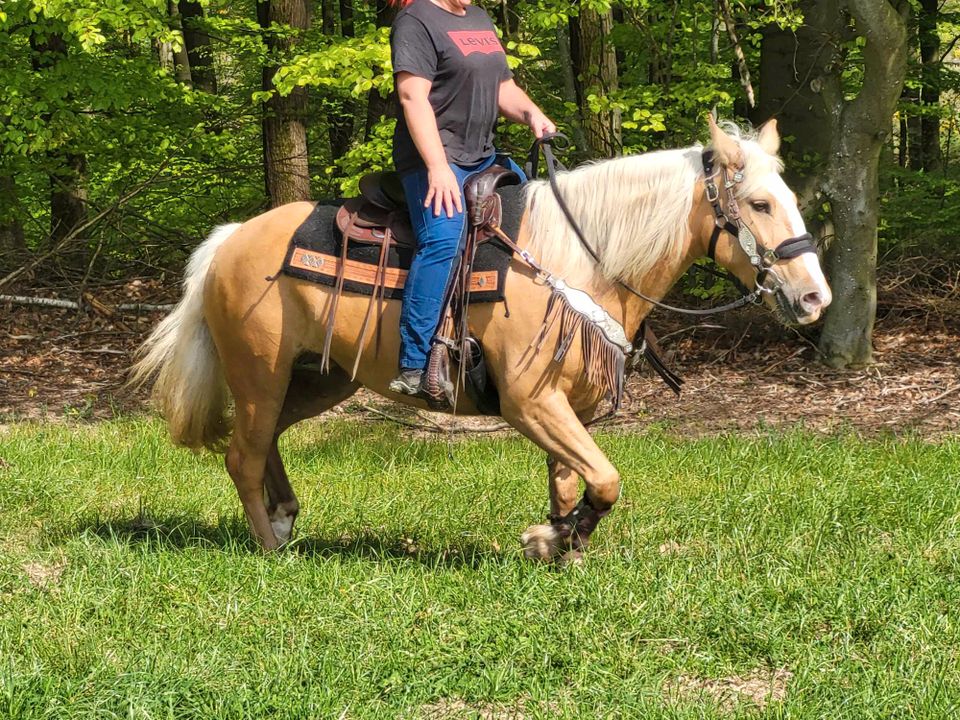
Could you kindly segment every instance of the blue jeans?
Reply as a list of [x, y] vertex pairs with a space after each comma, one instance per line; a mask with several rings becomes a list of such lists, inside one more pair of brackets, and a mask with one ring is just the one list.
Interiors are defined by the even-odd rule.
[[[465, 213], [455, 211], [449, 219], [443, 209], [438, 217], [434, 215], [432, 203], [428, 209], [423, 206], [428, 188], [427, 170], [423, 167], [403, 173], [401, 177], [411, 221], [417, 240], [417, 247], [404, 288], [403, 301], [400, 319], [400, 333], [401, 343], [399, 363], [401, 369], [424, 369], [431, 343], [439, 323], [443, 299], [455, 260], [466, 239]], [[494, 155], [474, 166], [450, 165], [461, 188], [470, 176], [488, 168], [497, 161], [498, 156]], [[524, 173], [511, 159], [500, 156], [504, 165], [515, 172], [525, 181]], [[465, 201], [461, 191], [461, 204], [466, 212]]]

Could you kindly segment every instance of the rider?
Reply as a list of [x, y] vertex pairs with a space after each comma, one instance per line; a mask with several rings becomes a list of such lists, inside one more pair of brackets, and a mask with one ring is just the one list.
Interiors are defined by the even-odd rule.
[[[405, 284], [400, 322], [400, 375], [389, 384], [392, 391], [412, 395], [418, 394], [432, 339], [440, 318], [442, 300], [458, 249], [465, 235], [463, 186], [468, 177], [491, 166], [497, 159], [493, 142], [498, 113], [510, 120], [528, 125], [536, 137], [557, 131], [554, 124], [514, 81], [490, 16], [467, 0], [390, 0], [401, 8], [390, 31], [393, 68], [401, 109], [394, 136], [393, 158], [402, 182], [418, 246]], [[523, 178], [523, 174], [513, 161], [506, 158], [503, 162]]]

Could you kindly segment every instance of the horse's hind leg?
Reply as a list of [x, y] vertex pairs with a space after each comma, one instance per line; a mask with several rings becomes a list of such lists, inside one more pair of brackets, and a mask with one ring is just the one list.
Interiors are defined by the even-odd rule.
[[275, 536], [281, 545], [287, 543], [291, 539], [293, 526], [300, 509], [299, 502], [290, 485], [275, 437], [272, 443], [266, 462], [264, 477], [264, 503], [267, 508], [268, 517]]
[[351, 382], [347, 374], [334, 365], [328, 374], [322, 374], [314, 370], [294, 369], [267, 458], [264, 477], [265, 502], [270, 523], [278, 542], [282, 544], [290, 541], [294, 524], [300, 508], [297, 498], [290, 484], [277, 444], [280, 435], [287, 429], [298, 422], [319, 415], [353, 395], [359, 387], [359, 383]]
[[235, 399], [236, 414], [234, 431], [225, 459], [226, 468], [234, 483], [249, 523], [253, 535], [265, 550], [273, 550], [279, 546], [264, 501], [264, 478], [283, 398], [283, 385], [279, 382], [265, 382], [266, 378], [251, 378], [250, 386], [242, 386], [234, 381], [230, 383]]

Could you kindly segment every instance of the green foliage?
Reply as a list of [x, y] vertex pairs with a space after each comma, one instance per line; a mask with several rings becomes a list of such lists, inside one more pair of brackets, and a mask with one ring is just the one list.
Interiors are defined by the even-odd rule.
[[[286, 94], [299, 87], [310, 89], [307, 114], [311, 174], [316, 194], [351, 193], [363, 172], [390, 166], [391, 114], [367, 128], [367, 99], [388, 96], [392, 90], [387, 27], [378, 27], [372, 2], [354, 1], [354, 37], [344, 37], [338, 28], [323, 27], [319, 5], [310, 28], [301, 32], [277, 24], [261, 29], [253, 0], [202, 0], [205, 16], [198, 25], [212, 37], [211, 56], [219, 84], [216, 97], [189, 87], [165, 58], [184, 47], [180, 18], [170, 15], [168, 0], [4, 0], [0, 5], [0, 67], [5, 92], [0, 93], [0, 177], [6, 192], [0, 200], [0, 238], [6, 222], [22, 224], [31, 251], [48, 248], [51, 178], [59, 178], [68, 157], [81, 156], [86, 164], [81, 182], [90, 216], [108, 210], [131, 191], [143, 187], [119, 212], [110, 213], [81, 240], [91, 247], [102, 246], [97, 272], [129, 272], [133, 261], [152, 267], [174, 263], [217, 221], [241, 219], [265, 207], [260, 121], [263, 103], [274, 91]], [[615, 11], [612, 40], [618, 55], [619, 89], [587, 88], [586, 104], [590, 112], [620, 111], [624, 152], [640, 152], [705, 140], [704, 113], [714, 107], [726, 118], [744, 111], [743, 91], [733, 73], [734, 57], [711, 0], [589, 0], [583, 5], [599, 12]], [[506, 4], [514, 14], [503, 41], [518, 82], [577, 143], [581, 110], [571, 87], [570, 60], [560, 49], [579, 4], [554, 0], [523, 0]], [[914, 212], [948, 243], [953, 187], [950, 182], [891, 174], [901, 192], [888, 196], [889, 202], [907, 204], [907, 212], [889, 219], [882, 230], [887, 241], [909, 232]], [[795, 29], [801, 18], [792, 0], [747, 0], [732, 7], [751, 72], [759, 71], [762, 32], [771, 25]], [[940, 113], [945, 135], [958, 123], [955, 102], [960, 74], [945, 69], [940, 80], [944, 100], [938, 106], [903, 104], [910, 115]], [[499, 148], [514, 153], [526, 151], [531, 138], [526, 128], [502, 123], [497, 134]], [[352, 135], [344, 153], [331, 147], [331, 127], [347, 117]], [[860, 48], [853, 42], [846, 50], [848, 91], [856, 91]], [[950, 2], [943, 9], [941, 26], [945, 45], [952, 40], [956, 13]], [[298, 43], [291, 51], [269, 51], [267, 40], [297, 36]], [[263, 66], [276, 66], [275, 91], [262, 89]], [[505, 5], [489, 1], [485, 8], [496, 17]], [[576, 145], [567, 160], [588, 159]]]
[[926, 174], [903, 169], [898, 166], [888, 166], [883, 169], [882, 183], [880, 237], [881, 247], [884, 252], [894, 251], [899, 254], [956, 257], [960, 256], [960, 178], [956, 172]]
[[274, 82], [279, 92], [285, 94], [298, 86], [311, 86], [336, 89], [343, 93], [360, 97], [374, 89], [386, 96], [393, 88], [393, 79], [389, 67], [389, 29], [370, 27], [364, 35], [354, 38], [342, 38], [325, 44], [316, 50], [300, 53], [289, 63], [279, 68]]
[[[6, 32], [0, 35], [0, 68], [6, 81], [0, 100], [0, 173], [14, 177], [18, 197], [11, 211], [26, 225], [29, 243], [40, 250], [45, 245], [48, 220], [47, 177], [56, 173], [67, 155], [83, 155], [87, 169], [83, 181], [90, 216], [107, 209], [132, 190], [143, 187], [109, 228], [104, 271], [130, 270], [130, 260], [152, 265], [178, 255], [191, 237], [199, 238], [225, 210], [251, 211], [263, 203], [259, 175], [259, 134], [255, 117], [250, 117], [249, 90], [225, 81], [226, 92], [216, 98], [178, 82], [172, 70], [158, 63], [154, 48], [169, 42], [174, 50], [182, 46], [182, 35], [172, 24], [165, 1], [51, 2], [15, 0], [4, 3]], [[220, 71], [243, 77], [226, 57]]]
[[363, 174], [392, 168], [392, 144], [395, 120], [382, 119], [374, 128], [371, 138], [363, 143], [357, 143], [343, 156], [337, 159], [334, 164], [327, 167], [326, 172], [327, 176], [337, 179], [337, 186], [343, 197], [355, 196], [359, 191], [358, 183]]

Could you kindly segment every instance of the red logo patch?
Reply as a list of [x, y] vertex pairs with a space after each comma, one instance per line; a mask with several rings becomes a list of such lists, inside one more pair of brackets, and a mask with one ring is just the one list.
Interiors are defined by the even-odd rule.
[[460, 49], [465, 57], [475, 52], [486, 54], [504, 53], [503, 49], [495, 32], [491, 30], [483, 31], [450, 31], [448, 35], [455, 45]]

